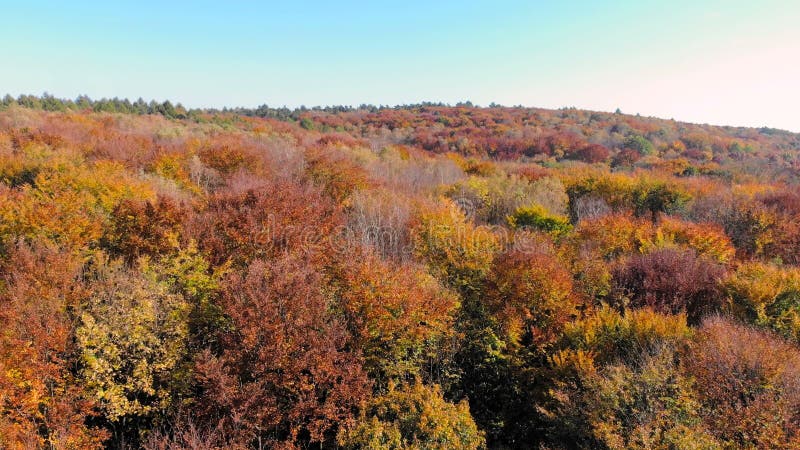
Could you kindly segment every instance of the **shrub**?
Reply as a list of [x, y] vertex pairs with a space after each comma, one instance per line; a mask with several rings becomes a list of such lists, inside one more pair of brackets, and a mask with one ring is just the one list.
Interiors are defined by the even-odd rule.
[[590, 144], [575, 151], [572, 155], [573, 156], [578, 159], [588, 163], [602, 163], [607, 161], [611, 154], [610, 150], [605, 146], [597, 144]]
[[220, 303], [228, 323], [218, 329], [217, 344], [203, 351], [195, 358], [194, 373], [197, 395], [192, 411], [201, 426], [221, 430], [232, 444], [242, 446], [264, 445], [289, 447], [328, 443], [338, 426], [351, 420], [353, 411], [365, 399], [369, 386], [356, 354], [349, 349], [347, 333], [342, 323], [335, 317], [333, 305], [323, 289], [323, 275], [301, 256], [290, 254], [272, 261], [254, 260], [243, 273], [232, 272], [222, 282]]
[[519, 208], [511, 215], [507, 217], [508, 224], [513, 228], [518, 229], [528, 229], [541, 231], [549, 233], [555, 237], [561, 237], [572, 231], [572, 226], [567, 217], [550, 215], [541, 207], [536, 206], [532, 207], [525, 207]]
[[703, 316], [720, 309], [724, 299], [721, 289], [720, 282], [725, 273], [725, 268], [708, 259], [696, 255], [694, 251], [669, 248], [663, 248], [644, 255], [635, 255], [614, 271], [614, 286], [617, 297], [620, 301], [628, 300], [631, 307], [647, 306], [661, 312], [670, 313], [687, 312], [690, 322], [697, 323]]
[[696, 380], [696, 387], [702, 407], [701, 415], [710, 432], [732, 448], [796, 448], [800, 443], [800, 353], [796, 347], [744, 326], [719, 317], [711, 317], [704, 322], [686, 359], [685, 366], [688, 374]]
[[363, 411], [357, 423], [341, 431], [337, 439], [339, 445], [346, 449], [389, 449], [398, 450], [402, 449], [461, 450], [480, 449], [485, 447], [485, 438], [471, 417], [467, 401], [454, 404], [445, 401], [438, 386], [429, 387], [418, 381], [409, 385], [397, 386], [393, 384], [389, 386], [388, 392], [371, 400]]
[[607, 307], [588, 317], [567, 325], [560, 343], [561, 350], [552, 355], [552, 370], [548, 379], [549, 390], [539, 408], [545, 419], [545, 433], [550, 443], [560, 448], [640, 448], [718, 448], [713, 438], [704, 428], [699, 415], [699, 403], [692, 390], [691, 379], [683, 375], [677, 363], [677, 352], [687, 344], [692, 334], [686, 323], [685, 316], [662, 315], [646, 309], [627, 312], [623, 315]]
[[426, 362], [431, 363], [437, 358], [436, 352], [441, 340], [450, 334], [454, 312], [458, 305], [458, 300], [455, 294], [444, 289], [438, 281], [421, 268], [405, 264], [385, 262], [370, 252], [354, 251], [343, 260], [335, 270], [332, 283], [336, 288], [336, 300], [352, 337], [353, 345], [362, 352], [366, 369], [373, 379], [385, 382], [387, 378], [400, 378], [418, 374]]
[[723, 283], [724, 290], [729, 297], [731, 310], [738, 318], [754, 325], [769, 328], [788, 339], [800, 341], [800, 276], [800, 268], [781, 267], [766, 263], [750, 262], [740, 265]]
[[559, 346], [567, 351], [563, 353], [556, 353], [556, 359], [568, 358], [581, 352], [593, 355], [593, 363], [606, 364], [621, 362], [628, 364], [635, 360], [640, 354], [656, 351], [665, 347], [678, 348], [692, 336], [692, 330], [687, 326], [686, 315], [673, 315], [657, 313], [650, 309], [627, 310], [623, 315], [607, 306], [599, 309], [595, 314], [566, 325]]
[[247, 187], [244, 191], [222, 192], [211, 197], [206, 208], [192, 217], [187, 226], [187, 235], [196, 241], [201, 250], [208, 254], [213, 265], [218, 266], [230, 261], [238, 267], [254, 259], [272, 257], [296, 250], [300, 250], [325, 258], [323, 249], [328, 250], [329, 257], [333, 252], [331, 247], [335, 233], [342, 220], [339, 208], [314, 187], [285, 182], [269, 183], [260, 182], [254, 187]]
[[564, 324], [575, 317], [578, 312], [578, 302], [572, 291], [572, 277], [552, 250], [528, 251], [512, 250], [497, 256], [490, 272], [484, 298], [490, 312], [496, 317], [502, 328], [504, 339], [511, 344], [525, 343], [537, 346], [544, 346], [554, 341]]
[[412, 245], [415, 255], [427, 263], [432, 273], [451, 287], [462, 293], [475, 292], [479, 289], [490, 266], [494, 256], [501, 246], [498, 239], [489, 229], [472, 225], [455, 204], [448, 201], [429, 207], [422, 206], [411, 222]]
[[729, 263], [735, 255], [735, 248], [720, 226], [712, 224], [699, 224], [681, 221], [673, 218], [664, 218], [660, 223], [656, 233], [656, 239], [686, 246], [694, 250], [700, 255], [708, 257], [720, 263]]
[[689, 194], [679, 186], [657, 181], [655, 182], [642, 182], [632, 191], [634, 212], [638, 216], [643, 216], [648, 213], [655, 223], [661, 214], [674, 214], [683, 211], [692, 198]]
[[655, 150], [653, 144], [649, 140], [644, 137], [639, 135], [631, 134], [626, 137], [623, 143], [623, 148], [626, 149], [633, 150], [639, 153], [640, 155], [645, 156], [653, 154]]
[[75, 334], [80, 353], [81, 375], [84, 382], [98, 400], [106, 418], [117, 430], [125, 432], [140, 421], [156, 417], [167, 409], [172, 401], [173, 376], [179, 363], [183, 362], [188, 341], [188, 321], [190, 306], [181, 295], [171, 292], [166, 284], [157, 281], [157, 274], [148, 271], [145, 265], [143, 274], [125, 267], [118, 261], [105, 261], [99, 255], [94, 262], [98, 271], [91, 273], [91, 295], [80, 310], [80, 322]]
[[30, 246], [20, 244], [11, 247], [0, 269], [0, 279], [3, 285], [0, 295], [0, 403], [0, 440], [5, 448], [102, 448], [101, 443], [108, 436], [104, 430], [88, 423], [87, 419], [96, 421], [99, 412], [92, 395], [83, 388], [74, 376], [72, 356], [76, 350], [73, 333], [75, 321], [71, 313], [86, 297], [87, 293], [79, 281], [81, 265], [79, 258], [62, 251], [44, 245]]
[[557, 381], [551, 395], [556, 400], [544, 412], [552, 419], [552, 425], [546, 432], [555, 445], [567, 445], [578, 448], [637, 449], [669, 448], [718, 449], [723, 448], [701, 420], [700, 412], [701, 404], [692, 389], [691, 379], [680, 372], [673, 348], [662, 348], [640, 354], [626, 365], [619, 363], [586, 371], [579, 371], [575, 378]]
[[123, 257], [132, 262], [142, 255], [154, 256], [168, 253], [176, 247], [184, 218], [187, 213], [183, 206], [166, 197], [159, 197], [155, 202], [131, 199], [122, 201], [112, 212], [109, 225], [105, 229], [100, 243], [114, 255]]
[[649, 246], [653, 233], [653, 225], [648, 221], [634, 218], [629, 215], [619, 214], [608, 214], [592, 220], [585, 220], [581, 222], [569, 240], [574, 247], [584, 249], [598, 254], [607, 260], [611, 260], [627, 254], [641, 251]]
[[370, 184], [366, 171], [350, 157], [334, 149], [314, 147], [305, 152], [306, 164], [306, 172], [313, 181], [320, 186], [325, 193], [340, 203], [346, 200], [356, 190], [365, 188]]

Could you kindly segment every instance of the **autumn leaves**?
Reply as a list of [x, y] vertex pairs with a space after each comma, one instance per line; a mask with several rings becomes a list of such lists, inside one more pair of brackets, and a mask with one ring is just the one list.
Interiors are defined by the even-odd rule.
[[[796, 267], [800, 200], [791, 189], [736, 169], [756, 151], [715, 128], [705, 134], [618, 115], [612, 118], [575, 111], [482, 110], [465, 108], [332, 113], [302, 112], [305, 125], [227, 114], [198, 114], [185, 122], [152, 116], [38, 112], [14, 107], [0, 114], [0, 443], [9, 448], [77, 448], [137, 446], [160, 449], [191, 448], [528, 448], [539, 445], [551, 448], [794, 448], [798, 444], [800, 306], [800, 273]], [[608, 167], [625, 152], [636, 153], [622, 170]], [[769, 144], [762, 136], [739, 137], [748, 145]]]

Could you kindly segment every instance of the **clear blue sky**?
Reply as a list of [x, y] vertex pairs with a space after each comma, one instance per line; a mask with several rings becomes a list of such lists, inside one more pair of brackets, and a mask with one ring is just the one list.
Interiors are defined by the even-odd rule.
[[776, 127], [800, 131], [800, 0], [722, 1], [468, 1], [365, 1], [197, 2], [141, 1], [65, 2], [26, 0], [0, 1], [0, 93], [49, 93], [62, 97], [78, 96], [170, 99], [191, 106], [321, 105], [338, 104], [395, 104], [428, 101], [517, 104], [555, 108], [565, 106], [636, 113], [696, 122]]

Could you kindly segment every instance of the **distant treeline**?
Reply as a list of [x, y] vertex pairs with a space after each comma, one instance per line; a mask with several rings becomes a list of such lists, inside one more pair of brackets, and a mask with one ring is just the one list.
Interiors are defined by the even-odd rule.
[[[298, 121], [303, 113], [314, 111], [329, 113], [338, 113], [359, 111], [376, 112], [387, 109], [408, 110], [424, 107], [447, 107], [452, 106], [441, 102], [424, 102], [413, 104], [395, 106], [362, 104], [357, 107], [347, 105], [323, 106], [289, 108], [285, 106], [276, 108], [264, 104], [255, 108], [236, 107], [232, 108], [186, 108], [180, 103], [174, 104], [168, 100], [161, 102], [154, 100], [146, 101], [141, 97], [134, 101], [115, 97], [95, 100], [83, 94], [74, 99], [59, 98], [47, 93], [40, 95], [20, 95], [16, 98], [7, 93], [0, 103], [0, 108], [17, 105], [33, 109], [49, 111], [86, 111], [148, 115], [161, 115], [165, 117], [178, 119], [195, 118], [201, 114], [227, 113], [250, 117], [270, 118], [287, 121]], [[471, 101], [457, 103], [455, 107], [477, 107]], [[497, 107], [501, 105], [492, 103], [488, 107]]]

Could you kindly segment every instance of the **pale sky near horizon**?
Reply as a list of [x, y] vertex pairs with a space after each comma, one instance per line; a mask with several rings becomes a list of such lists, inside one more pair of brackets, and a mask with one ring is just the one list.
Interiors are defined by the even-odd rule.
[[775, 127], [800, 132], [800, 0], [590, 1], [357, 1], [305, 1], [159, 2], [151, 0], [110, 2], [0, 1], [0, 94], [40, 94], [46, 91], [58, 97], [119, 97], [169, 100], [193, 107], [312, 105], [404, 104], [425, 101], [490, 103], [555, 108], [564, 106], [647, 115], [699, 123]]

